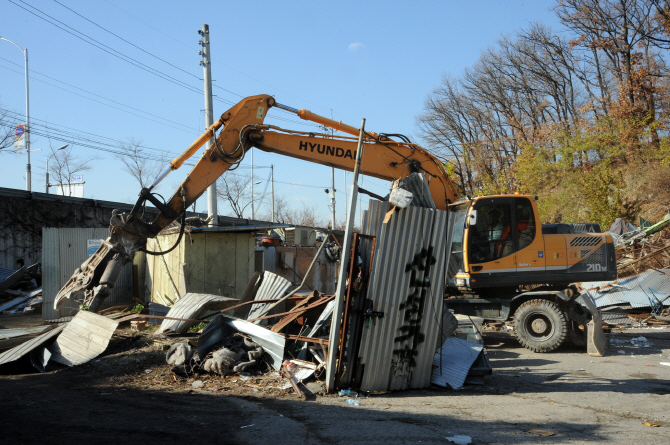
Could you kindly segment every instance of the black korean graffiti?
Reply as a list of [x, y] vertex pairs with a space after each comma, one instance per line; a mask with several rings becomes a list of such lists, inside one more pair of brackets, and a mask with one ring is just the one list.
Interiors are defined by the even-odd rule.
[[[429, 275], [431, 266], [437, 261], [433, 255], [433, 247], [428, 247], [415, 254], [412, 261], [406, 265], [405, 272], [410, 274], [410, 293], [405, 301], [400, 304], [399, 310], [404, 311], [403, 318], [403, 325], [399, 328], [400, 334], [394, 339], [395, 343], [401, 343], [400, 347], [393, 350], [393, 354], [396, 358], [396, 371], [403, 368], [405, 363], [409, 369], [415, 366], [418, 353], [418, 345], [425, 340], [425, 335], [421, 331], [421, 325], [425, 299], [430, 285]], [[423, 270], [423, 280], [418, 277]]]

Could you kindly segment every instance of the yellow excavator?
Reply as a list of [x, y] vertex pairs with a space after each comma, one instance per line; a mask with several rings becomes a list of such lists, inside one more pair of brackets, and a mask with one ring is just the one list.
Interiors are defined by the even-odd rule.
[[[604, 353], [605, 344], [599, 312], [588, 298], [579, 301], [572, 282], [616, 279], [616, 267], [613, 241], [610, 235], [598, 233], [543, 233], [535, 198], [527, 195], [500, 195], [459, 198], [457, 190], [449, 178], [442, 162], [402, 135], [364, 132], [365, 154], [359, 173], [391, 181], [401, 180], [414, 172], [424, 174], [436, 208], [449, 213], [447, 244], [449, 255], [445, 295], [447, 306], [457, 312], [500, 321], [514, 321], [515, 335], [524, 346], [537, 352], [552, 351], [569, 338], [577, 343], [588, 343], [590, 353], [596, 355]], [[55, 309], [75, 293], [84, 291], [86, 305], [94, 312], [109, 294], [123, 268], [139, 249], [153, 255], [167, 253], [145, 251], [147, 239], [154, 237], [169, 224], [182, 217], [180, 237], [184, 232], [186, 210], [220, 175], [237, 165], [251, 147], [349, 171], [354, 169], [360, 130], [337, 121], [280, 104], [271, 95], [259, 95], [244, 99], [224, 113], [147, 188], [142, 189], [134, 208], [127, 214], [114, 210], [110, 223], [110, 235], [97, 252], [81, 265], [55, 298]], [[301, 118], [324, 125], [352, 136], [339, 136], [288, 130], [263, 123], [272, 106], [294, 113]], [[170, 172], [177, 169], [209, 140], [213, 141], [170, 199], [164, 203], [151, 192]], [[160, 211], [153, 221], [144, 221], [141, 216], [148, 201]]]

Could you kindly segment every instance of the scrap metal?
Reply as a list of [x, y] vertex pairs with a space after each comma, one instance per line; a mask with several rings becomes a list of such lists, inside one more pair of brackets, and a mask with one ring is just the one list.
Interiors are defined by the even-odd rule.
[[[197, 319], [205, 312], [209, 310], [218, 311], [224, 306], [229, 304], [233, 301], [238, 301], [232, 298], [208, 294], [192, 293], [187, 293], [171, 307], [167, 315], [167, 319], [162, 322], [158, 332], [162, 333], [168, 330], [180, 334], [185, 332], [197, 322], [187, 321], [170, 320], [169, 318], [186, 319], [192, 320]], [[150, 318], [159, 318], [153, 316]]]
[[92, 360], [105, 351], [112, 336], [118, 325], [118, 322], [97, 314], [85, 311], [79, 311], [68, 324], [56, 340], [48, 348], [51, 353], [51, 360], [67, 366], [73, 366], [82, 364]]

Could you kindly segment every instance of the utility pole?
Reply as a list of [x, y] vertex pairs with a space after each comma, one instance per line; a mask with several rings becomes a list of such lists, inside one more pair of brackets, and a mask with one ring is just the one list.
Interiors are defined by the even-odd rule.
[[[335, 181], [334, 174], [335, 176], [335, 171], [334, 167], [331, 167], [331, 188], [332, 192], [331, 196], [332, 216], [332, 221], [331, 230], [335, 230], [336, 222], [336, 212]], [[330, 127], [331, 138], [334, 133], [334, 129]], [[331, 108], [331, 119], [333, 119], [333, 111]]]
[[[209, 128], [213, 123], [213, 108], [212, 91], [211, 68], [211, 62], [209, 25], [203, 23], [202, 30], [198, 31], [202, 38], [199, 42], [203, 49], [198, 53], [203, 56], [199, 64], [203, 66], [204, 72], [204, 85], [205, 107], [205, 128]], [[208, 226], [218, 226], [217, 194], [215, 181], [207, 189], [208, 215], [210, 219]], [[209, 150], [212, 141], [209, 139], [206, 144], [206, 150]]]
[[30, 155], [30, 137], [31, 129], [30, 125], [29, 102], [29, 86], [28, 63], [28, 51], [27, 46], [24, 51], [25, 65], [25, 78], [26, 100], [26, 122], [25, 143], [27, 154], [27, 191], [31, 192], [32, 190], [31, 168]]
[[253, 157], [253, 148], [250, 149], [251, 153], [251, 215], [250, 220], [254, 220], [254, 179], [253, 164], [254, 166]]
[[273, 170], [273, 166], [271, 163], [271, 195], [272, 201], [271, 216], [271, 220], [274, 224], [275, 220], [275, 210], [274, 189], [274, 183]]
[[335, 185], [335, 176], [334, 167], [331, 167], [331, 196], [332, 218], [332, 222], [331, 229], [335, 231], [336, 221], [336, 212]]
[[24, 53], [25, 71], [25, 81], [26, 103], [26, 115], [25, 132], [24, 136], [25, 140], [25, 146], [27, 153], [26, 182], [26, 190], [31, 193], [32, 189], [30, 151], [30, 131], [31, 133], [30, 125], [29, 102], [29, 91], [28, 56], [28, 49], [20, 47], [19, 45], [12, 41], [2, 37], [0, 39], [8, 42], [19, 48]]

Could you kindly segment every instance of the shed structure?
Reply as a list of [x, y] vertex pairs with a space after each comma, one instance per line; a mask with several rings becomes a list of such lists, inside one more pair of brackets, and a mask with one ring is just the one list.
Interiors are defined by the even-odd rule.
[[[245, 225], [247, 226], [194, 228], [190, 229], [184, 234], [177, 247], [167, 254], [160, 256], [147, 255], [147, 270], [145, 288], [149, 290], [146, 300], [170, 306], [187, 293], [212, 294], [236, 299], [240, 298], [255, 271], [255, 233], [269, 228], [269, 226]], [[167, 251], [178, 241], [178, 231], [168, 233], [160, 234], [154, 239], [150, 239], [147, 244], [147, 251]]]

